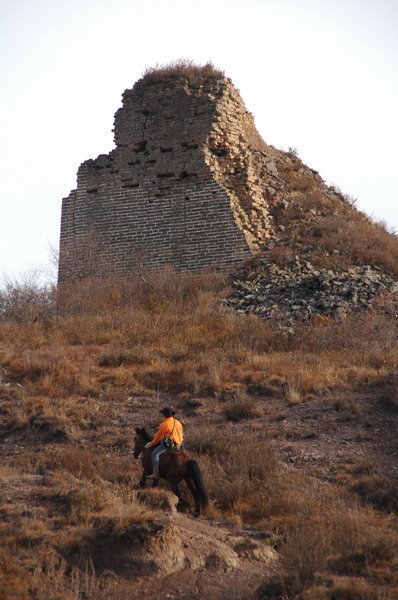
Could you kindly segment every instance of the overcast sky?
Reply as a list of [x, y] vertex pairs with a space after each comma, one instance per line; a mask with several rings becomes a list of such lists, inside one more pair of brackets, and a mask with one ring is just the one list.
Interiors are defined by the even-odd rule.
[[376, 220], [385, 220], [390, 228], [398, 229], [398, 0], [387, 0], [159, 0], [3, 0], [0, 10], [0, 163], [1, 167], [0, 280], [5, 276], [14, 279], [35, 268], [43, 270], [50, 261], [49, 248], [58, 248], [61, 201], [76, 185], [76, 172], [81, 162], [113, 149], [113, 115], [120, 106], [122, 90], [132, 87], [147, 67], [185, 57], [201, 64], [210, 60], [235, 82], [265, 142], [281, 149], [296, 148], [304, 163], [319, 171], [323, 178], [357, 200], [357, 206]]

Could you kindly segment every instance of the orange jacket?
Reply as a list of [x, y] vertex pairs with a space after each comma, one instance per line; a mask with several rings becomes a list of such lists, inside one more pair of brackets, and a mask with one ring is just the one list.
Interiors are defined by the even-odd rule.
[[160, 425], [158, 430], [155, 436], [151, 442], [152, 445], [155, 445], [159, 443], [163, 437], [167, 437], [171, 439], [178, 445], [182, 444], [183, 438], [183, 431], [182, 424], [178, 420], [173, 417], [166, 417]]

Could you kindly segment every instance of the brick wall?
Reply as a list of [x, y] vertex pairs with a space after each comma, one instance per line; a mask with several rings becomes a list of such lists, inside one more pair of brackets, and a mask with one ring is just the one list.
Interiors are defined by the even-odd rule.
[[[61, 225], [59, 282], [65, 282], [91, 274], [128, 273], [139, 268], [150, 268], [172, 263], [178, 268], [196, 270], [211, 265], [228, 268], [251, 253], [262, 250], [275, 232], [274, 214], [294, 198], [281, 174], [292, 166], [292, 158], [264, 142], [256, 130], [252, 116], [246, 109], [238, 91], [227, 77], [198, 77], [194, 82], [180, 76], [157, 81], [142, 79], [130, 90], [124, 91], [122, 107], [115, 114], [114, 130], [115, 148], [105, 155], [85, 161], [78, 170], [76, 190], [63, 200]], [[316, 176], [303, 166], [309, 178]]]
[[131, 90], [126, 90], [123, 95], [123, 107], [116, 112], [114, 130], [116, 148], [109, 153], [83, 163], [78, 171], [77, 188], [63, 201], [61, 225], [59, 282], [65, 282], [91, 274], [127, 273], [142, 267], [155, 267], [171, 263], [180, 268], [195, 270], [211, 265], [227, 267], [242, 259], [249, 251], [243, 232], [236, 223], [231, 207], [230, 197], [216, 180], [203, 151], [215, 117], [216, 100], [222, 91], [225, 82], [209, 78], [202, 85], [192, 86], [174, 80], [148, 85], [141, 81]]

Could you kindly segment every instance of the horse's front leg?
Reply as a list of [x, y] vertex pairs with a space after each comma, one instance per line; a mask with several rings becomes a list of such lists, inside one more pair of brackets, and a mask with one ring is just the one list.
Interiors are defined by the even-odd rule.
[[151, 474], [152, 470], [152, 465], [150, 461], [144, 459], [142, 462], [143, 470], [142, 476], [139, 485], [142, 488], [146, 487], [145, 486], [147, 477]]

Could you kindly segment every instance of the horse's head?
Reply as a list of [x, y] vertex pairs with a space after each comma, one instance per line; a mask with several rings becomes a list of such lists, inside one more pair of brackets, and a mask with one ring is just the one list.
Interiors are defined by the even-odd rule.
[[152, 435], [148, 433], [145, 427], [141, 428], [137, 427], [136, 432], [134, 443], [134, 450], [133, 454], [134, 458], [138, 459], [144, 449], [145, 444], [152, 439]]

